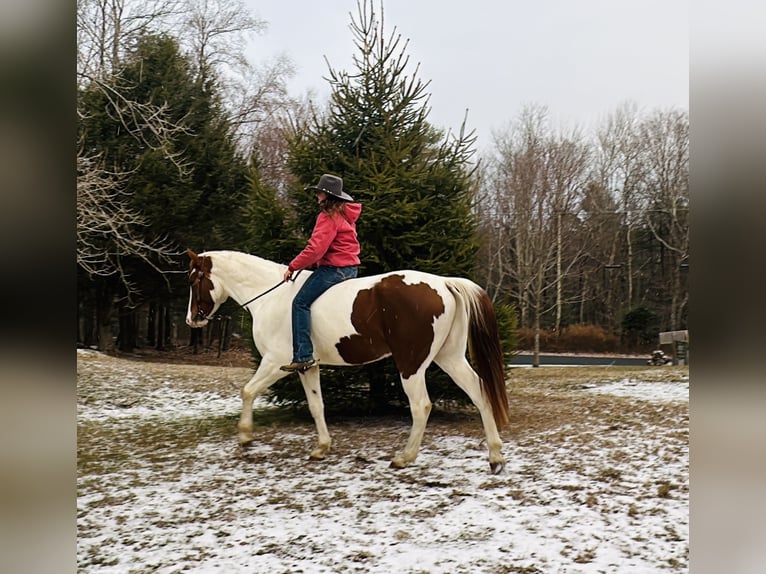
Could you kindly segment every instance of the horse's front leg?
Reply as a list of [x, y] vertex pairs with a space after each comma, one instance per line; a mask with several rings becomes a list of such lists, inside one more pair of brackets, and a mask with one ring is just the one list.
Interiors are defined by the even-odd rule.
[[318, 442], [316, 448], [310, 453], [310, 458], [314, 460], [319, 460], [324, 459], [331, 446], [331, 438], [325, 422], [324, 411], [324, 406], [321, 392], [319, 368], [315, 367], [299, 375], [307, 398], [308, 405], [316, 426], [318, 437]]
[[278, 380], [284, 377], [287, 373], [280, 370], [278, 364], [264, 357], [253, 376], [243, 387], [241, 391], [242, 403], [242, 408], [240, 420], [238, 424], [238, 441], [241, 446], [247, 446], [254, 441], [253, 429], [252, 410], [253, 403], [255, 398], [262, 393]]

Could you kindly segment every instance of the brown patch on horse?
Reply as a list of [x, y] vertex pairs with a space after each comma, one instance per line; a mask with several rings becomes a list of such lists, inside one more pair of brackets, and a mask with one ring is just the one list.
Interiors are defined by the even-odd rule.
[[406, 284], [402, 275], [389, 275], [368, 289], [362, 290], [357, 294], [352, 307], [351, 322], [358, 333], [342, 338], [335, 346], [343, 359], [350, 364], [362, 364], [375, 361], [390, 353], [393, 357], [402, 377], [407, 378], [415, 374], [429, 354], [434, 338], [433, 321], [445, 311], [444, 303], [437, 291], [425, 283]]
[[190, 262], [189, 267], [190, 271], [195, 271], [202, 272], [204, 276], [209, 277], [212, 267], [212, 258], [209, 256], [199, 256], [189, 249], [186, 250], [190, 257]]
[[195, 316], [200, 308], [206, 315], [212, 311], [214, 304], [210, 293], [214, 287], [210, 277], [213, 264], [211, 256], [199, 256], [189, 249], [187, 249], [190, 259], [190, 266], [189, 283], [192, 290], [191, 307], [191, 315]]

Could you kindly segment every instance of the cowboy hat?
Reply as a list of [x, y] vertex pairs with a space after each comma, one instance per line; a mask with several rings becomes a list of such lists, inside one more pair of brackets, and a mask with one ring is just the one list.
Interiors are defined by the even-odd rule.
[[340, 177], [330, 174], [323, 174], [320, 178], [318, 184], [315, 186], [310, 186], [305, 188], [306, 191], [310, 190], [316, 192], [324, 192], [336, 198], [346, 201], [353, 201], [352, 197], [343, 191], [343, 181]]

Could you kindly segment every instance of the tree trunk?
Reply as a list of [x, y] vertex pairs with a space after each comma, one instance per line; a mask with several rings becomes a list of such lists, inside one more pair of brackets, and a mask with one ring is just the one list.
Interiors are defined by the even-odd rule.
[[682, 273], [680, 257], [673, 257], [672, 284], [670, 317], [672, 330], [681, 330], [681, 311], [683, 303], [683, 298], [681, 274]]
[[539, 304], [535, 310], [534, 331], [534, 343], [533, 360], [532, 367], [540, 367], [540, 315]]
[[164, 334], [163, 349], [173, 348], [173, 341], [172, 316], [171, 307], [167, 304], [163, 304], [162, 306], [164, 310], [163, 319], [164, 317]]
[[113, 294], [109, 286], [101, 284], [97, 289], [96, 299], [97, 301], [97, 326], [98, 348], [105, 353], [113, 353], [115, 350], [115, 342], [113, 337], [111, 324], [113, 308]]
[[228, 351], [230, 347], [232, 333], [233, 329], [231, 327], [231, 320], [228, 316], [224, 320], [224, 326], [222, 338], [222, 351]]
[[88, 304], [80, 304], [78, 307], [78, 338], [77, 342], [83, 347], [88, 348], [97, 343], [96, 335], [97, 331], [96, 316], [96, 312], [92, 305]]
[[632, 236], [631, 232], [632, 228], [630, 221], [628, 224], [626, 236], [627, 242], [627, 259], [626, 263], [627, 265], [627, 283], [628, 287], [627, 302], [627, 309], [632, 309], [633, 305], [633, 251]]
[[156, 314], [157, 310], [155, 301], [149, 304], [148, 314], [147, 333], [147, 346], [152, 347], [156, 345]]
[[159, 351], [165, 350], [165, 326], [166, 328], [165, 315], [167, 312], [166, 306], [160, 303], [157, 308], [157, 315], [156, 319], [157, 329], [157, 335], [155, 349]]
[[136, 317], [136, 310], [121, 304], [119, 307], [119, 329], [117, 341], [117, 345], [120, 351], [127, 353], [132, 352], [136, 347], [137, 340]]
[[203, 329], [199, 328], [190, 328], [190, 345], [192, 348], [195, 355], [199, 353], [199, 347], [202, 343], [202, 335]]
[[556, 240], [557, 244], [556, 249], [556, 302], [555, 325], [555, 330], [558, 335], [560, 330], [562, 315], [563, 298], [562, 273], [562, 234], [561, 213], [557, 213], [557, 217]]

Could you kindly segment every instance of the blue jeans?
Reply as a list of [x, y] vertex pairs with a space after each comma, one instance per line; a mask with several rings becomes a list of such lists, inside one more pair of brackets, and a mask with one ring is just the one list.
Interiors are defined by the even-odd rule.
[[328, 266], [320, 266], [311, 274], [295, 297], [292, 304], [292, 326], [293, 358], [294, 362], [304, 362], [313, 359], [313, 347], [311, 339], [311, 324], [310, 307], [315, 300], [332, 286], [343, 281], [357, 276], [357, 266], [342, 267]]

